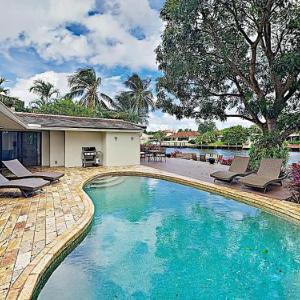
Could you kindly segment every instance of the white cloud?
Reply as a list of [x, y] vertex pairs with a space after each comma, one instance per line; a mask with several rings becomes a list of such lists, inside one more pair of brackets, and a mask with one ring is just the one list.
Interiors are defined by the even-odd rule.
[[223, 122], [219, 121], [216, 121], [216, 124], [219, 129], [221, 129], [238, 125], [240, 125], [244, 127], [249, 127], [254, 124], [246, 120], [244, 120], [240, 118], [228, 118], [227, 121]]
[[62, 95], [68, 91], [68, 86], [67, 79], [68, 73], [57, 73], [52, 71], [48, 71], [43, 73], [37, 74], [29, 78], [20, 78], [16, 80], [16, 82], [15, 86], [11, 89], [10, 94], [13, 96], [18, 97], [22, 100], [27, 104], [29, 104], [32, 100], [36, 99], [36, 95], [32, 93], [29, 92], [29, 90], [35, 80], [43, 80], [51, 83], [57, 88], [58, 88]]
[[110, 96], [111, 97], [113, 97], [121, 91], [125, 90], [125, 86], [123, 85], [123, 81], [120, 76], [114, 76], [110, 77], [102, 77], [102, 81], [100, 89], [102, 90], [100, 91]]
[[[185, 118], [181, 120], [177, 120], [176, 117], [170, 115], [166, 113], [160, 113], [154, 112], [150, 113], [149, 124], [147, 128], [148, 131], [166, 130], [167, 129], [175, 130], [188, 128], [196, 131], [198, 127], [194, 119], [189, 119]], [[226, 122], [216, 121], [216, 124], [219, 129], [221, 129], [237, 125], [241, 125], [245, 127], [248, 127], [252, 125], [252, 123], [238, 118], [228, 118]]]
[[[5, 29], [0, 32], [0, 51], [7, 54], [9, 49], [15, 47], [33, 47], [43, 59], [56, 61], [60, 63], [74, 59], [79, 62], [104, 65], [108, 67], [122, 66], [137, 70], [141, 68], [156, 68], [154, 49], [159, 44], [162, 25], [158, 12], [150, 7], [148, 0], [105, 0], [103, 13], [91, 16], [87, 13], [95, 8], [95, 0], [46, 0], [42, 1], [34, 0], [21, 1], [15, 0], [10, 1], [0, 0], [0, 2], [5, 1], [5, 14], [1, 14], [0, 27]], [[64, 27], [69, 23], [76, 23], [85, 26], [87, 31], [84, 35], [76, 36]], [[142, 39], [135, 35], [133, 31], [138, 31], [143, 35]]]
[[197, 125], [193, 119], [187, 119], [177, 120], [176, 117], [170, 115], [166, 113], [157, 113], [153, 112], [155, 113], [150, 113], [149, 124], [147, 128], [148, 131], [153, 131], [170, 129], [175, 130], [189, 128], [195, 130], [197, 129]]
[[[11, 89], [10, 94], [13, 96], [18, 97], [22, 100], [27, 104], [36, 99], [36, 95], [28, 91], [32, 85], [34, 81], [40, 79], [51, 83], [57, 88], [58, 88], [61, 94], [62, 95], [66, 94], [69, 90], [68, 83], [68, 77], [71, 73], [60, 73], [52, 71], [48, 71], [43, 73], [37, 74], [29, 78], [18, 78], [14, 87]], [[102, 82], [100, 88], [102, 92], [107, 94], [113, 98], [119, 91], [124, 90], [124, 87], [120, 76], [105, 77], [100, 75]]]

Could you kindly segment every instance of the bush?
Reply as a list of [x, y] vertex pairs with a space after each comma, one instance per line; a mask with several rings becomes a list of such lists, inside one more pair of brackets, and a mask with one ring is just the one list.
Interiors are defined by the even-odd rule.
[[288, 143], [282, 141], [277, 133], [269, 133], [259, 137], [256, 140], [251, 146], [249, 151], [250, 161], [250, 169], [254, 170], [258, 169], [260, 162], [263, 158], [279, 158], [284, 160], [283, 165], [286, 166], [288, 161], [289, 153]]
[[289, 188], [292, 196], [288, 199], [293, 202], [300, 203], [300, 162], [299, 162], [297, 163], [292, 164], [291, 168], [290, 177], [290, 181]]
[[196, 141], [197, 144], [207, 144], [214, 143], [216, 141], [217, 137], [217, 132], [213, 131], [209, 131], [203, 134], [198, 136], [195, 141]]
[[196, 144], [196, 140], [194, 139], [195, 140], [190, 140], [189, 143], [193, 145]]
[[227, 158], [222, 158], [220, 162], [222, 165], [229, 165], [230, 166], [232, 164], [233, 160], [233, 158], [231, 157]]
[[294, 145], [300, 145], [300, 141], [290, 141], [287, 143]]
[[225, 144], [234, 145], [241, 145], [247, 141], [248, 137], [248, 130], [240, 125], [237, 125], [223, 130], [223, 140]]

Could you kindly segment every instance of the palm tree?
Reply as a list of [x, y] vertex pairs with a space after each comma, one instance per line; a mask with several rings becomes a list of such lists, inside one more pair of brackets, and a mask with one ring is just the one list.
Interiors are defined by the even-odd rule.
[[3, 85], [6, 81], [6, 79], [2, 77], [0, 77], [0, 101], [6, 105], [8, 107], [13, 107], [18, 111], [23, 111], [24, 109], [24, 102], [17, 98], [9, 95], [9, 89], [3, 87]]
[[48, 104], [53, 96], [56, 95], [58, 98], [59, 94], [59, 90], [55, 88], [53, 84], [52, 83], [41, 80], [35, 80], [32, 86], [33, 87], [30, 87], [29, 91], [39, 96], [39, 99], [36, 100], [32, 102], [35, 106], [40, 107], [43, 105]]
[[133, 74], [124, 82], [125, 86], [130, 90], [125, 92], [132, 100], [134, 102], [135, 108], [139, 115], [146, 114], [148, 113], [150, 109], [154, 109], [155, 105], [153, 96], [152, 92], [149, 88], [151, 80], [149, 79], [141, 79], [138, 74]]
[[74, 75], [70, 76], [69, 79], [70, 93], [66, 95], [66, 97], [75, 98], [80, 96], [80, 103], [84, 106], [90, 108], [99, 108], [108, 109], [108, 104], [114, 101], [110, 97], [103, 93], [99, 93], [99, 88], [101, 84], [101, 78], [97, 76], [96, 71], [92, 68], [83, 68], [76, 71]]
[[111, 104], [112, 108], [118, 111], [123, 112], [135, 112], [136, 110], [136, 106], [133, 98], [125, 91], [124, 91], [119, 94], [115, 96], [114, 100]]
[[136, 106], [135, 99], [131, 97], [129, 93], [124, 91], [117, 95], [112, 103], [110, 103], [112, 108], [117, 111], [120, 112], [126, 113], [126, 116], [128, 120], [133, 122], [136, 123], [147, 123], [147, 120], [148, 116], [146, 112], [142, 113], [143, 112], [138, 113]]
[[3, 85], [6, 81], [6, 79], [2, 77], [0, 77], [0, 100], [4, 102], [7, 98], [11, 98], [8, 96], [9, 90], [3, 87]]

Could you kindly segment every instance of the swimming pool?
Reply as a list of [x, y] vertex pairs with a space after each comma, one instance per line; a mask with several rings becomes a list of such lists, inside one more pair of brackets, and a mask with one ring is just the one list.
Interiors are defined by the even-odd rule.
[[250, 206], [223, 197], [186, 186], [158, 179], [126, 177], [108, 177], [96, 180], [85, 187], [95, 206], [95, 214], [91, 230], [85, 239], [66, 258], [54, 272], [39, 295], [39, 299], [230, 299], [297, 299], [300, 293], [300, 245], [299, 226]]

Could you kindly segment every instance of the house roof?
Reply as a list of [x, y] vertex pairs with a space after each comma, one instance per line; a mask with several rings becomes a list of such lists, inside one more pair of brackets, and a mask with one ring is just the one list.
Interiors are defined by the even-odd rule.
[[141, 131], [144, 127], [133, 123], [122, 120], [116, 119], [93, 118], [89, 117], [79, 117], [60, 115], [37, 114], [35, 113], [15, 113], [18, 119], [28, 127], [32, 127], [44, 129], [49, 128], [76, 128], [93, 129], [122, 130], [126, 130]]
[[191, 137], [195, 137], [201, 134], [198, 133], [200, 132], [194, 131], [183, 131], [175, 133], [172, 135], [168, 137], [173, 138], [181, 138], [188, 137], [186, 138]]

